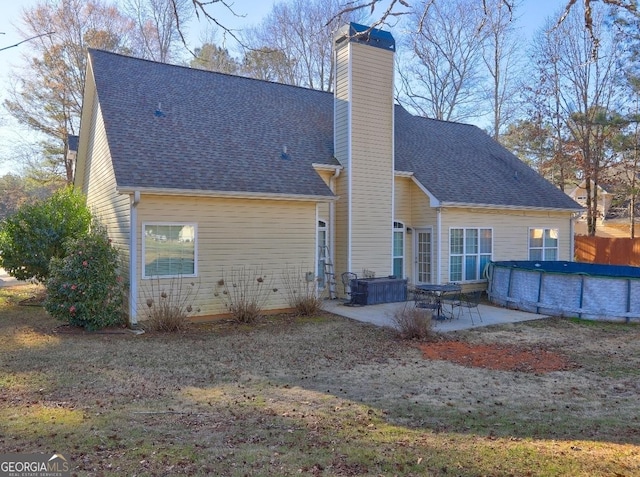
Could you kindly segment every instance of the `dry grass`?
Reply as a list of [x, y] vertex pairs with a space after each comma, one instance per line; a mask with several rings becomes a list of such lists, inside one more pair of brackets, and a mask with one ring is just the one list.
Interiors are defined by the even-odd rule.
[[448, 337], [475, 343], [507, 343], [526, 346], [536, 344], [567, 354], [581, 368], [542, 374], [470, 368], [449, 362], [423, 360], [420, 350], [383, 329], [327, 315], [310, 318], [273, 317], [259, 320], [253, 327], [227, 322], [196, 326], [177, 334], [146, 333], [142, 335], [93, 333], [65, 334], [53, 332], [57, 325], [38, 308], [17, 306], [15, 292], [0, 288], [0, 452], [60, 452], [69, 459], [77, 475], [253, 475], [558, 476], [640, 475], [640, 327], [554, 320], [461, 332]]

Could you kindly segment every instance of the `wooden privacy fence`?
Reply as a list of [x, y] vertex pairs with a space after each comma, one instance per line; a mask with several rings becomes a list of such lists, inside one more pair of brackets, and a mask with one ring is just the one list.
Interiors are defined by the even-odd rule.
[[640, 238], [622, 238], [596, 237], [577, 235], [575, 238], [575, 260], [579, 262], [597, 263], [604, 264], [621, 265], [640, 266]]

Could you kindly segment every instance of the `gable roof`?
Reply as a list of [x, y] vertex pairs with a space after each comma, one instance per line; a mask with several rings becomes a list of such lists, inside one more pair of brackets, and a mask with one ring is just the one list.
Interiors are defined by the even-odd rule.
[[332, 193], [312, 167], [313, 162], [331, 161], [333, 152], [331, 107], [315, 108], [317, 102], [331, 103], [324, 93], [239, 77], [137, 59], [97, 50], [90, 50], [89, 54], [117, 183], [118, 189], [174, 189], [190, 191], [240, 192], [332, 197]]
[[497, 206], [515, 208], [564, 209], [581, 210], [580, 206], [478, 127], [472, 125], [436, 120], [412, 115], [400, 107], [396, 107], [395, 156], [397, 170], [412, 171], [416, 179], [427, 188], [442, 206]]
[[[146, 189], [163, 190], [235, 192], [332, 197], [332, 193], [314, 169], [313, 164], [339, 165], [333, 155], [333, 94], [321, 91], [138, 59], [98, 50], [89, 50], [89, 56], [110, 149], [117, 185], [120, 190]], [[487, 206], [582, 210], [576, 203], [475, 126], [416, 117], [400, 106], [395, 106], [395, 167], [397, 171], [412, 172], [415, 178], [440, 205]]]

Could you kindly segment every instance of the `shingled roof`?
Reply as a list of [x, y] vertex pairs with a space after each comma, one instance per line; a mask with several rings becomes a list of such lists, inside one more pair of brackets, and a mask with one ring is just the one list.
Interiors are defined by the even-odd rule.
[[[97, 50], [90, 50], [89, 54], [110, 149], [118, 189], [144, 189], [297, 195], [331, 197], [332, 193], [315, 171], [312, 164], [339, 165], [333, 156], [333, 94], [286, 85], [142, 60]], [[432, 120], [411, 115], [399, 105], [395, 108], [395, 152], [396, 170], [414, 173], [415, 177], [441, 205], [492, 205], [510, 207], [561, 209], [580, 209], [577, 204], [478, 128], [470, 125]]]
[[443, 206], [450, 205], [495, 206], [515, 208], [531, 208], [581, 210], [581, 206], [568, 197], [565, 193], [545, 179], [479, 128], [472, 125], [442, 121], [413, 116], [401, 107], [396, 107], [395, 116], [395, 170], [412, 171], [415, 177]]
[[136, 59], [98, 50], [89, 50], [90, 58], [110, 149], [118, 189], [174, 189], [192, 191], [241, 192], [260, 194], [328, 196], [334, 195], [311, 165], [315, 162], [331, 162], [333, 155], [331, 94], [218, 73]]

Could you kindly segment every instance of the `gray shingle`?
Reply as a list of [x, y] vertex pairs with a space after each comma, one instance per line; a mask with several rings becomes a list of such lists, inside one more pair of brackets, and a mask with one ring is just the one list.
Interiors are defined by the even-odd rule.
[[579, 205], [476, 126], [442, 121], [413, 116], [400, 107], [396, 107], [395, 118], [396, 169], [414, 172], [415, 177], [436, 197], [443, 203], [459, 203], [513, 207], [561, 209], [580, 209]]
[[[312, 167], [313, 162], [329, 162], [333, 156], [331, 95], [316, 91], [131, 58], [92, 49], [90, 55], [118, 187], [125, 188], [151, 188], [331, 196], [331, 192]], [[285, 144], [287, 148], [287, 159], [281, 158]]]
[[[150, 188], [329, 196], [331, 192], [312, 167], [312, 163], [336, 164], [333, 154], [333, 94], [325, 92], [136, 59], [98, 50], [89, 50], [118, 186], [122, 188]], [[449, 202], [503, 206], [575, 209], [578, 205], [475, 126], [433, 120], [412, 116], [400, 106], [396, 106], [395, 119], [396, 170], [414, 172], [417, 179], [443, 203]], [[282, 157], [283, 145], [287, 148], [286, 158]]]

